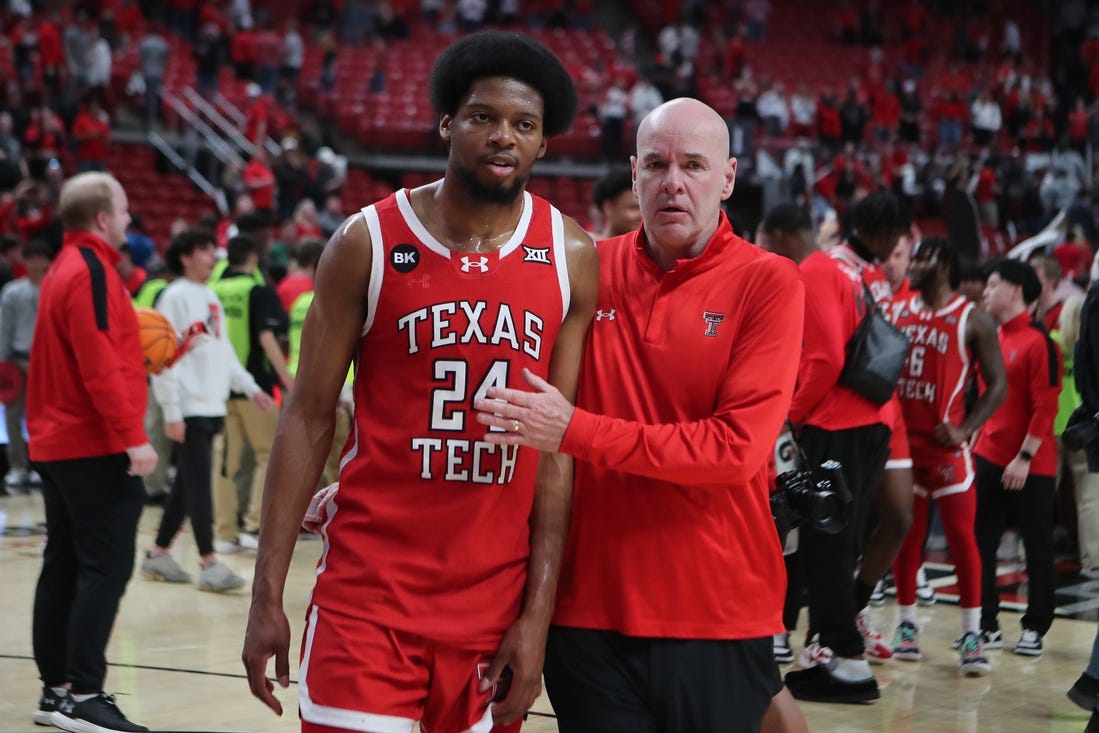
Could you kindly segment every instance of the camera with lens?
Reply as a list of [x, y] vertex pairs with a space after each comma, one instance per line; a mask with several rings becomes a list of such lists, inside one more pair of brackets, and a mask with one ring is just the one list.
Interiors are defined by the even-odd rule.
[[808, 522], [818, 530], [831, 534], [839, 533], [846, 525], [846, 509], [852, 498], [843, 477], [841, 464], [835, 460], [824, 461], [816, 470], [795, 469], [782, 473], [776, 478], [776, 490], [771, 496], [770, 501], [772, 513], [781, 543], [785, 545], [790, 531]]
[[1061, 436], [1063, 445], [1067, 450], [1075, 452], [1094, 447], [1099, 443], [1099, 415], [1082, 403], [1071, 415]]

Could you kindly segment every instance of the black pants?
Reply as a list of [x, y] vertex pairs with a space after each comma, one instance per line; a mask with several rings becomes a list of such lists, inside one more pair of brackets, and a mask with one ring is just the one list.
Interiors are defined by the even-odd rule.
[[756, 733], [773, 696], [781, 690], [782, 684], [772, 653], [772, 637], [742, 640], [661, 639], [624, 636], [618, 632], [551, 626], [548, 637], [544, 671], [546, 687], [562, 733]]
[[1055, 597], [1053, 525], [1055, 477], [1029, 475], [1023, 488], [1018, 491], [1008, 491], [1001, 485], [1004, 468], [975, 455], [977, 494], [977, 511], [975, 529], [981, 560], [982, 629], [988, 631], [998, 630], [999, 593], [997, 585], [997, 551], [1005, 528], [1010, 520], [1019, 528], [1026, 549], [1027, 589], [1027, 609], [1021, 620], [1022, 627], [1044, 635], [1052, 625], [1055, 609]]
[[122, 595], [131, 576], [134, 562], [136, 528], [146, 497], [142, 478], [127, 475], [129, 460], [125, 453], [92, 458], [40, 463], [33, 465], [43, 479], [42, 491], [46, 514], [47, 540], [35, 595], [33, 617], [33, 649], [41, 680], [46, 686], [59, 686], [71, 681], [74, 694], [101, 692], [106, 674], [105, 650]]
[[854, 579], [858, 547], [861, 543], [872, 496], [888, 456], [889, 429], [882, 423], [844, 430], [830, 431], [807, 425], [799, 436], [800, 444], [812, 468], [827, 460], [838, 460], [853, 502], [847, 507], [847, 525], [836, 534], [827, 534], [808, 522], [800, 528], [799, 550], [809, 601], [810, 627], [820, 635], [822, 645], [830, 647], [837, 656], [852, 657], [865, 653], [864, 641], [854, 621], [859, 609], [855, 607]]
[[156, 540], [157, 547], [168, 548], [186, 517], [190, 516], [192, 528], [199, 554], [203, 556], [213, 554], [212, 469], [213, 437], [224, 428], [224, 419], [220, 417], [187, 417], [184, 422], [186, 426], [184, 442], [177, 447], [177, 476], [166, 501]]

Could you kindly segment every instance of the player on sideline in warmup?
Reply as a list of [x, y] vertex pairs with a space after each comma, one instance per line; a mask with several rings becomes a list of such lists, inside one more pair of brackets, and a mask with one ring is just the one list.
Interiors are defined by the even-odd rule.
[[[514, 731], [539, 693], [544, 649], [566, 534], [572, 483], [572, 460], [563, 455], [485, 442], [471, 404], [491, 387], [517, 384], [524, 368], [546, 379], [572, 398], [598, 287], [598, 260], [590, 237], [548, 203], [524, 191], [534, 163], [546, 151], [547, 137], [567, 131], [578, 105], [572, 82], [560, 61], [543, 46], [517, 33], [486, 32], [463, 37], [436, 59], [429, 90], [449, 156], [443, 180], [398, 193], [348, 218], [326, 247], [316, 274], [315, 297], [303, 329], [298, 375], [280, 421], [265, 491], [251, 610], [242, 655], [253, 694], [278, 713], [283, 709], [264, 674], [272, 655], [279, 684], [288, 686], [290, 633], [281, 598], [296, 538], [331, 444], [337, 401], [352, 358], [356, 372], [354, 428], [344, 452], [338, 492], [328, 500], [323, 552], [310, 605], [300, 668], [299, 703], [303, 731], [411, 729], [417, 720], [430, 731]], [[521, 432], [525, 426], [510, 420], [506, 429]]]
[[[913, 250], [909, 271], [914, 295], [894, 305], [892, 318], [910, 339], [908, 358], [898, 388], [914, 466], [913, 525], [894, 564], [899, 622], [892, 644], [895, 658], [912, 661], [921, 659], [916, 618], [917, 571], [921, 563], [930, 501], [936, 501], [956, 570], [961, 594], [962, 629], [960, 671], [969, 676], [987, 675], [991, 668], [980, 639], [981, 562], [974, 527], [977, 500], [974, 465], [968, 444], [973, 435], [1004, 400], [1007, 383], [994, 320], [957, 292], [961, 269], [957, 250], [949, 239], [934, 237], [921, 240]], [[975, 361], [986, 388], [968, 413], [963, 400]]]
[[[573, 515], [558, 601], [546, 651], [546, 685], [563, 733], [619, 731], [758, 731], [773, 697], [779, 695], [776, 714], [794, 702], [784, 691], [772, 654], [772, 635], [782, 629], [784, 574], [782, 554], [770, 513], [767, 462], [793, 395], [804, 316], [803, 284], [795, 266], [736, 237], [720, 205], [734, 189], [736, 160], [729, 157], [728, 129], [719, 115], [700, 101], [673, 99], [647, 115], [639, 128], [632, 174], [644, 221], [639, 231], [599, 243], [600, 289], [595, 321], [586, 348], [575, 410], [567, 396], [534, 375], [525, 373], [527, 390], [493, 388], [477, 404], [479, 420], [491, 427], [485, 439], [502, 447], [524, 445], [577, 457]], [[524, 427], [518, 432], [499, 432], [516, 421]]]
[[33, 651], [44, 688], [33, 722], [69, 730], [148, 731], [129, 721], [103, 689], [107, 668], [105, 650], [120, 602], [133, 570], [137, 524], [147, 497], [141, 477], [154, 471], [158, 458], [143, 429], [148, 391], [137, 318], [128, 293], [115, 268], [130, 219], [126, 193], [116, 179], [104, 173], [84, 173], [63, 184], [58, 212], [65, 230], [63, 245], [41, 286], [38, 313], [29, 362], [27, 408], [30, 460], [42, 477], [47, 537], [33, 611]]

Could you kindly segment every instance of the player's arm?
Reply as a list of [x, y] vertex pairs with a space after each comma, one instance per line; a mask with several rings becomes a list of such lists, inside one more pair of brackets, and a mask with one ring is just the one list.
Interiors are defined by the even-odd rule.
[[1000, 406], [1007, 394], [1007, 381], [1005, 368], [1000, 349], [996, 323], [988, 314], [979, 309], [974, 309], [967, 323], [966, 336], [966, 345], [976, 357], [977, 365], [986, 387], [972, 407], [958, 431], [959, 435], [951, 435], [948, 444], [957, 446], [969, 440], [980, 427]]
[[273, 685], [264, 677], [268, 658], [275, 656], [277, 677], [283, 688], [289, 684], [289, 627], [282, 607], [284, 587], [297, 536], [311, 496], [317, 484], [333, 440], [336, 405], [366, 317], [367, 289], [370, 277], [371, 243], [363, 216], [356, 214], [344, 222], [325, 248], [316, 273], [314, 300], [304, 323], [298, 377], [284, 405], [274, 441], [265, 484], [252, 601], [242, 656], [252, 693], [280, 715], [283, 707], [273, 695]]
[[[533, 506], [530, 518], [530, 553], [521, 618], [509, 630], [485, 677], [484, 687], [495, 684], [504, 666], [509, 667], [513, 675], [510, 693], [494, 709], [495, 720], [505, 725], [522, 717], [539, 694], [545, 641], [554, 608], [558, 577], [567, 533], [572, 498], [573, 458], [562, 453], [542, 452], [539, 457]], [[567, 219], [565, 228], [567, 265], [571, 292], [569, 309], [554, 344], [549, 367], [549, 380], [570, 403], [575, 401], [580, 363], [598, 292], [598, 256], [590, 238], [572, 219]]]

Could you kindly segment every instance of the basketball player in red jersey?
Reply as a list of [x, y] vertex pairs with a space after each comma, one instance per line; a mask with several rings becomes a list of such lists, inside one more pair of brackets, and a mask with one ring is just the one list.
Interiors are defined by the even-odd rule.
[[575, 498], [557, 608], [547, 644], [545, 679], [561, 733], [759, 731], [766, 710], [776, 696], [775, 724], [805, 729], [796, 706], [784, 691], [772, 654], [772, 635], [782, 629], [783, 563], [768, 503], [767, 462], [793, 392], [804, 315], [803, 286], [794, 264], [763, 252], [735, 235], [720, 205], [733, 191], [737, 161], [729, 157], [728, 130], [718, 113], [697, 100], [677, 98], [651, 112], [639, 125], [632, 177], [643, 215], [640, 230], [599, 243], [600, 291], [596, 316], [585, 351], [576, 406], [543, 380], [528, 375], [530, 391], [490, 389], [477, 419], [499, 429], [518, 419], [525, 427], [518, 433], [490, 432], [485, 439], [504, 446], [520, 443], [577, 457]]
[[[986, 675], [991, 668], [980, 639], [981, 561], [974, 531], [976, 506], [975, 471], [968, 444], [974, 433], [1002, 403], [1008, 388], [994, 320], [959, 293], [960, 271], [959, 253], [949, 239], [933, 237], [923, 239], [915, 247], [909, 269], [914, 295], [894, 307], [894, 322], [910, 337], [909, 355], [898, 388], [914, 466], [914, 488], [913, 525], [894, 564], [900, 622], [893, 640], [894, 657], [915, 662], [921, 658], [916, 620], [916, 576], [922, 557], [930, 499], [937, 503], [959, 583], [962, 626], [960, 672], [972, 676]], [[986, 387], [967, 415], [964, 396], [974, 359]]]
[[[598, 286], [598, 263], [591, 239], [547, 202], [524, 191], [533, 163], [546, 151], [546, 138], [568, 130], [577, 105], [573, 84], [559, 60], [538, 43], [518, 34], [486, 32], [460, 39], [437, 59], [429, 87], [442, 138], [450, 150], [443, 180], [393, 195], [349, 218], [328, 244], [317, 271], [315, 298], [304, 325], [298, 376], [280, 422], [266, 487], [252, 602], [243, 655], [252, 692], [279, 714], [282, 709], [263, 673], [273, 655], [279, 684], [287, 686], [289, 630], [281, 599], [297, 533], [330, 445], [340, 387], [354, 358], [355, 424], [342, 456], [339, 488], [326, 505], [325, 544], [308, 613], [300, 670], [299, 703], [303, 732], [411, 730], [418, 721], [424, 731], [513, 731], [540, 690], [540, 673], [567, 525], [572, 479], [571, 458], [488, 442], [473, 416], [472, 402], [490, 387], [514, 384], [527, 369], [572, 395]], [[505, 429], [523, 431], [522, 424], [510, 420]]]

